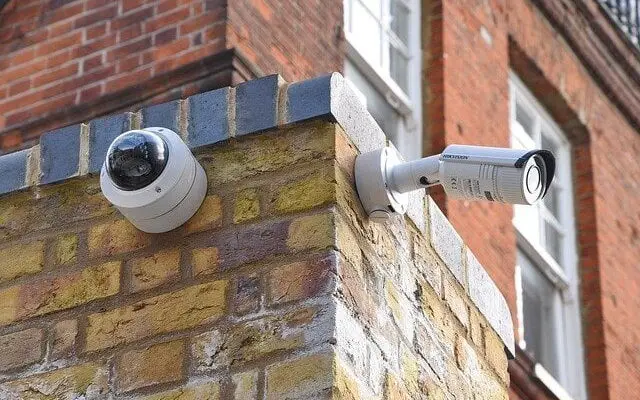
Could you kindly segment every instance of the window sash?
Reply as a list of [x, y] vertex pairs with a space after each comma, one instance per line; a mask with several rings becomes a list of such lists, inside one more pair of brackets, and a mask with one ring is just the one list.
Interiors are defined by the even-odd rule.
[[[380, 0], [381, 10], [377, 12], [371, 8], [370, 4], [362, 0], [345, 0], [345, 32], [347, 40], [364, 61], [370, 64], [375, 72], [383, 76], [385, 81], [391, 81], [394, 85], [390, 85], [395, 92], [399, 92], [401, 100], [409, 99], [407, 92], [408, 87], [411, 83], [411, 63], [414, 56], [411, 50], [410, 43], [405, 43], [393, 30], [391, 23], [391, 0]], [[356, 38], [356, 32], [353, 25], [355, 16], [354, 7], [356, 3], [372, 18], [377, 22], [378, 28], [377, 32], [380, 36], [377, 43], [378, 48], [375, 54], [381, 58], [373, 61]], [[396, 81], [392, 75], [391, 66], [392, 48], [399, 53], [399, 57], [403, 58], [406, 66], [401, 73], [406, 83]], [[409, 11], [409, 20], [414, 20], [410, 15], [414, 12], [409, 1], [402, 0], [395, 0], [403, 3]], [[411, 40], [411, 27], [409, 27], [409, 40]]]
[[[512, 140], [529, 145], [551, 147], [556, 155], [556, 174], [550, 190], [554, 190], [558, 201], [555, 214], [550, 205], [543, 201], [538, 203], [535, 214], [539, 225], [537, 237], [531, 237], [527, 231], [527, 226], [519, 226], [517, 218], [513, 218], [519, 251], [528, 256], [535, 267], [551, 282], [560, 295], [557, 302], [558, 311], [555, 316], [559, 327], [555, 335], [556, 345], [559, 353], [558, 364], [558, 375], [554, 378], [547, 373], [549, 385], [556, 381], [556, 393], [570, 393], [576, 400], [586, 398], [586, 387], [583, 368], [577, 366], [584, 365], [578, 285], [578, 260], [575, 242], [576, 238], [571, 160], [569, 143], [553, 120], [517, 76], [510, 71], [510, 117]], [[520, 267], [516, 266], [517, 311], [520, 343], [523, 344], [526, 324], [523, 320], [524, 310], [522, 298], [523, 285]], [[545, 222], [559, 234], [562, 245], [558, 261], [552, 255], [552, 249], [545, 246]], [[517, 108], [534, 119], [530, 123], [530, 135], [515, 129]], [[540, 371], [545, 372], [544, 367], [536, 366]]]

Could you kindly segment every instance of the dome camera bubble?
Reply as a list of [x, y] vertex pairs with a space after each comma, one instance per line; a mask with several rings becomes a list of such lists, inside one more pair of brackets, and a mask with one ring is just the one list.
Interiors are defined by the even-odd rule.
[[164, 140], [157, 134], [147, 131], [132, 131], [115, 139], [109, 148], [107, 154], [106, 170], [110, 178], [119, 189], [126, 191], [132, 191], [142, 189], [156, 180], [162, 173], [168, 162], [168, 147]]

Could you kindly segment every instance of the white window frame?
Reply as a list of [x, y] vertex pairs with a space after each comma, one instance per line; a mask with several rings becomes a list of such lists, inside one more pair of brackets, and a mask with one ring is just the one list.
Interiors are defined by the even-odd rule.
[[[516, 103], [534, 115], [533, 139], [536, 146], [540, 146], [540, 136], [544, 130], [546, 139], [551, 139], [559, 150], [556, 155], [556, 178], [560, 187], [565, 190], [559, 198], [559, 219], [554, 218], [560, 225], [563, 235], [563, 244], [559, 260], [555, 260], [543, 245], [532, 239], [514, 223], [519, 251], [523, 252], [548, 279], [560, 294], [553, 302], [556, 329], [555, 346], [558, 351], [559, 377], [555, 378], [540, 364], [535, 365], [536, 377], [561, 399], [586, 399], [586, 388], [584, 370], [584, 356], [579, 288], [578, 259], [576, 245], [576, 227], [574, 205], [574, 193], [570, 143], [552, 118], [516, 74], [510, 71], [509, 76], [510, 102], [510, 119], [511, 137], [521, 141], [532, 140], [529, 136], [523, 138], [514, 126], [516, 122]], [[524, 339], [522, 278], [520, 267], [516, 266], [517, 315], [518, 319], [519, 345], [525, 347]], [[542, 214], [547, 210], [539, 207]]]
[[[346, 41], [346, 57], [367, 79], [378, 92], [385, 98], [388, 103], [404, 120], [404, 127], [401, 131], [400, 143], [394, 143], [408, 160], [422, 157], [422, 80], [421, 21], [421, 0], [400, 0], [410, 9], [410, 28], [408, 34], [407, 49], [409, 53], [407, 73], [408, 87], [407, 93], [392, 79], [390, 72], [390, 57], [388, 49], [388, 36], [383, 40], [382, 65], [372, 64], [365, 57], [357, 48], [350, 32], [351, 21], [346, 20], [348, 4], [358, 0], [342, 0], [345, 7], [345, 23], [344, 30]], [[383, 10], [390, 10], [390, 0], [381, 0]], [[382, 15], [383, 23], [388, 24], [390, 19], [389, 15]], [[390, 29], [387, 25], [381, 29]], [[363, 4], [367, 0], [362, 0]]]

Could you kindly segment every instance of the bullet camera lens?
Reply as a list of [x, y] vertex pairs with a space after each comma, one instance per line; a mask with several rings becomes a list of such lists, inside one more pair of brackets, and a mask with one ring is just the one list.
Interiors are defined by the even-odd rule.
[[107, 173], [115, 185], [121, 190], [132, 191], [141, 189], [149, 185], [159, 177], [166, 166], [168, 159], [168, 146], [160, 136], [148, 131], [133, 131], [117, 138], [109, 147], [106, 166]]
[[540, 172], [538, 166], [532, 166], [527, 172], [526, 183], [528, 191], [534, 194], [539, 187], [541, 182], [540, 177]]

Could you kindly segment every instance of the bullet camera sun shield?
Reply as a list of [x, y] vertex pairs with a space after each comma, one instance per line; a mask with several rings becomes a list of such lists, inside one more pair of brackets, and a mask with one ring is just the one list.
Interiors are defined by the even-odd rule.
[[393, 213], [405, 213], [408, 203], [408, 192], [441, 184], [449, 197], [467, 200], [486, 200], [514, 204], [532, 204], [542, 199], [546, 194], [551, 184], [555, 169], [555, 159], [552, 153], [546, 150], [528, 150], [476, 146], [450, 145], [440, 154], [405, 163], [400, 155], [392, 146], [359, 155], [356, 160], [355, 167], [356, 186], [363, 206], [371, 219], [381, 221], [386, 219]]
[[555, 167], [555, 160], [551, 152], [544, 150], [536, 150], [530, 151], [518, 149], [498, 148], [477, 146], [449, 145], [440, 156], [440, 166], [439, 171], [441, 183], [447, 195], [453, 198], [468, 200], [486, 200], [514, 204], [520, 204], [531, 205], [545, 196], [553, 178]]
[[183, 224], [195, 213], [201, 204], [206, 193], [207, 183], [205, 172], [181, 138], [174, 132], [168, 129], [152, 127], [123, 133], [115, 139], [109, 147], [100, 177], [101, 189], [106, 198], [135, 226], [144, 232], [157, 233], [169, 231]]

